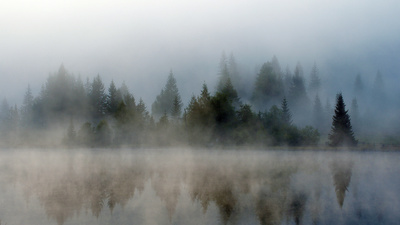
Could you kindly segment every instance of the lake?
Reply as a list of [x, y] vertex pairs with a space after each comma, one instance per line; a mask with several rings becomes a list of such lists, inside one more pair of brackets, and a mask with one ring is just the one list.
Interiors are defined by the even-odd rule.
[[363, 152], [302, 151], [226, 150], [184, 149], [110, 150], [58, 150], [3, 150], [0, 154], [0, 224], [183, 224], [397, 224], [400, 219], [400, 153], [371, 151]]

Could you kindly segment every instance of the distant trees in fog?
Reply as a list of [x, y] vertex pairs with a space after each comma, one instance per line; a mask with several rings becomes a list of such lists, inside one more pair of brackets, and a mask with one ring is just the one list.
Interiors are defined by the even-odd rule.
[[[185, 107], [178, 89], [177, 81], [171, 71], [167, 77], [166, 84], [157, 96], [149, 111], [142, 99], [137, 100], [130, 92], [125, 82], [118, 88], [112, 80], [108, 87], [103, 82], [99, 74], [91, 80], [87, 79], [85, 83], [78, 77], [71, 74], [61, 65], [57, 72], [49, 75], [39, 94], [35, 98], [28, 84], [21, 107], [9, 106], [5, 99], [0, 108], [0, 132], [3, 145], [19, 146], [32, 144], [38, 146], [55, 143], [54, 131], [63, 131], [63, 143], [72, 146], [112, 147], [125, 146], [136, 147], [140, 146], [159, 145], [164, 146], [186, 144], [198, 146], [247, 145], [297, 146], [319, 145], [321, 136], [326, 137], [332, 146], [340, 145], [341, 134], [346, 133], [346, 143], [352, 146], [356, 143], [350, 123], [350, 114], [356, 132], [364, 134], [368, 112], [373, 115], [373, 110], [367, 111], [367, 99], [364, 94], [366, 87], [361, 74], [356, 75], [350, 111], [345, 110], [342, 94], [338, 100], [334, 111], [331, 107], [329, 98], [323, 90], [323, 84], [316, 62], [312, 67], [307, 83], [302, 66], [299, 62], [292, 73], [289, 67], [283, 72], [276, 56], [263, 64], [255, 76], [253, 89], [245, 90], [239, 68], [232, 54], [228, 59], [224, 53], [221, 58], [217, 84], [213, 93], [204, 82], [201, 91], [198, 95], [193, 95]], [[385, 107], [384, 79], [378, 71], [371, 93], [371, 98], [376, 99]], [[375, 119], [371, 116], [369, 123], [377, 124]]]

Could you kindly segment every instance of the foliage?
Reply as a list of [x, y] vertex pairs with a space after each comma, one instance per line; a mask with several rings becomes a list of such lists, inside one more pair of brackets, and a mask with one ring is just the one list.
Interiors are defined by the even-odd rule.
[[274, 69], [274, 64], [268, 62], [263, 64], [256, 78], [252, 99], [255, 105], [259, 108], [263, 108], [269, 104], [278, 102], [284, 94], [284, 89], [282, 79], [280, 74], [275, 71], [279, 69]]
[[92, 117], [95, 121], [99, 121], [105, 115], [107, 108], [107, 97], [105, 93], [105, 90], [104, 85], [99, 75], [97, 75], [93, 80], [89, 94], [90, 107]]
[[[108, 93], [106, 97], [106, 101], [107, 113], [111, 115], [113, 115], [116, 111], [118, 107], [119, 101], [118, 96], [118, 92], [116, 87], [113, 80], [112, 80], [108, 89]], [[122, 100], [121, 98], [120, 102]]]
[[337, 101], [335, 109], [335, 113], [333, 117], [331, 133], [329, 135], [330, 145], [333, 146], [356, 146], [357, 144], [357, 140], [355, 139], [350, 120], [350, 115], [349, 117], [348, 112], [345, 108], [345, 105], [342, 94], [340, 92], [337, 96]]
[[[16, 106], [11, 107], [4, 100], [0, 112], [0, 140], [4, 143], [16, 143], [8, 138], [12, 134], [22, 135], [31, 142], [46, 137], [38, 135], [32, 135], [32, 130], [39, 128], [44, 131], [60, 125], [64, 126], [63, 143], [71, 147], [109, 147], [128, 146], [133, 147], [157, 145], [163, 146], [183, 144], [198, 146], [265, 145], [288, 145], [293, 146], [318, 144], [319, 138], [319, 132], [313, 128], [307, 127], [300, 129], [292, 123], [292, 113], [287, 100], [283, 95], [284, 91], [281, 69], [275, 56], [271, 62], [265, 63], [259, 73], [260, 90], [258, 94], [277, 99], [282, 99], [280, 107], [273, 105], [266, 111], [256, 113], [253, 109], [253, 105], [246, 103], [242, 104], [229, 75], [220, 88], [213, 96], [204, 82], [199, 96], [193, 95], [182, 116], [182, 103], [173, 74], [170, 72], [165, 86], [157, 97], [152, 106], [153, 115], [149, 114], [142, 99], [137, 103], [134, 96], [130, 93], [126, 84], [122, 83], [121, 88], [116, 88], [114, 81], [110, 83], [106, 91], [100, 75], [95, 76], [91, 81], [87, 78], [85, 86], [80, 77], [76, 78], [67, 71], [62, 65], [57, 72], [50, 75], [38, 96], [34, 97], [29, 85], [26, 91], [21, 111]], [[228, 65], [225, 61], [228, 75], [237, 72], [233, 65], [235, 60], [231, 57]], [[265, 87], [277, 90], [260, 91]], [[75, 129], [76, 123], [79, 129]]]
[[294, 76], [292, 77], [292, 81], [291, 86], [289, 90], [289, 101], [295, 103], [294, 105], [297, 107], [301, 106], [303, 104], [308, 100], [304, 82], [304, 78], [302, 66], [299, 62], [296, 67], [294, 72]]
[[152, 105], [152, 114], [157, 117], [161, 116], [165, 113], [170, 116], [179, 117], [181, 112], [182, 104], [180, 95], [177, 87], [176, 80], [173, 75], [172, 71], [170, 71], [165, 87], [161, 90], [160, 94], [157, 96], [155, 101]]
[[310, 76], [310, 80], [309, 87], [310, 93], [317, 94], [318, 94], [321, 86], [321, 81], [319, 75], [319, 71], [315, 62], [314, 64], [311, 71]]
[[282, 101], [281, 107], [282, 109], [282, 117], [283, 123], [286, 125], [290, 125], [288, 126], [292, 125], [291, 113], [290, 112], [286, 98], [285, 96]]
[[324, 122], [323, 124], [324, 118], [324, 112], [323, 110], [321, 101], [318, 94], [317, 94], [314, 101], [313, 112], [313, 126], [317, 128], [318, 130], [322, 131], [326, 128], [324, 128]]

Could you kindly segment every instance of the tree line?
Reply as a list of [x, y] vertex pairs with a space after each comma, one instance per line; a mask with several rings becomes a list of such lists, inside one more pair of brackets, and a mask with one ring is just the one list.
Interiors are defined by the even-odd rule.
[[[186, 108], [182, 102], [174, 74], [170, 71], [165, 85], [151, 106], [151, 114], [142, 99], [137, 100], [130, 92], [125, 82], [118, 89], [112, 80], [107, 90], [99, 74], [91, 80], [83, 82], [80, 76], [76, 77], [68, 72], [62, 64], [56, 73], [49, 75], [38, 96], [34, 97], [28, 85], [20, 110], [17, 106], [10, 107], [4, 99], [0, 114], [2, 144], [8, 146], [34, 145], [38, 146], [59, 141], [54, 135], [54, 129], [63, 132], [62, 143], [72, 147], [114, 147], [127, 146], [131, 147], [188, 145], [197, 146], [233, 146], [237, 145], [274, 146], [314, 146], [320, 143], [321, 133], [328, 136], [329, 144], [333, 146], [344, 145], [356, 145], [349, 115], [345, 108], [342, 94], [338, 94], [335, 112], [328, 101], [324, 109], [319, 96], [321, 81], [316, 63], [312, 68], [309, 85], [307, 89], [301, 63], [297, 63], [293, 75], [288, 68], [284, 74], [276, 57], [262, 65], [256, 77], [251, 96], [245, 96], [234, 57], [231, 55], [229, 59], [223, 54], [220, 64], [219, 78], [214, 95], [210, 92], [208, 86], [203, 82], [200, 94], [192, 96]], [[316, 95], [314, 104], [309, 100], [308, 93]]]

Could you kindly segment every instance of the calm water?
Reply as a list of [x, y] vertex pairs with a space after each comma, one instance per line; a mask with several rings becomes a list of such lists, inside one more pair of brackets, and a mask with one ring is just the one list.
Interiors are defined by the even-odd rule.
[[340, 152], [284, 151], [239, 151], [181, 150], [164, 149], [163, 150], [129, 151], [93, 151], [75, 150], [71, 152], [58, 150], [48, 151], [3, 150], [0, 154], [0, 224], [180, 224], [397, 224], [400, 219], [400, 153], [356, 152], [346, 153]]

